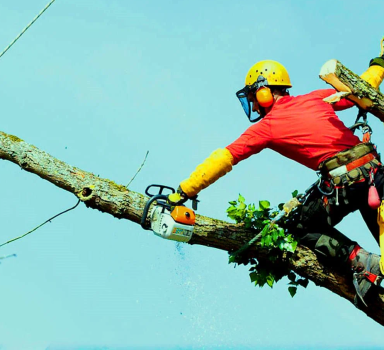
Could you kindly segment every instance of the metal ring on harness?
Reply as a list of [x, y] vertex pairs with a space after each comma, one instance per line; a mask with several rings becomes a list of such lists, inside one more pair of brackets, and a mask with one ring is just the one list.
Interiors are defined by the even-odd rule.
[[320, 193], [324, 195], [325, 196], [329, 196], [333, 194], [335, 189], [335, 188], [332, 182], [330, 184], [333, 186], [331, 187], [329, 192], [324, 191], [321, 187], [323, 183], [324, 185], [324, 180], [321, 176], [321, 174], [320, 173], [320, 177], [316, 185], [316, 186]]
[[357, 129], [361, 127], [362, 128], [362, 132], [365, 133], [367, 132], [372, 133], [372, 129], [371, 128], [366, 122], [358, 122], [349, 127], [349, 129], [354, 132]]

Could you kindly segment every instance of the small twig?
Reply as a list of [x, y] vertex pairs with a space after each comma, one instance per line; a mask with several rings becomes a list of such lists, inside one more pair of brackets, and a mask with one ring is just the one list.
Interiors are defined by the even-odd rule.
[[1, 52], [0, 57], [2, 57], [15, 43], [39, 18], [48, 8], [51, 4], [52, 5], [55, 0], [51, 0], [45, 7], [44, 9], [40, 11], [38, 15], [29, 23], [15, 39]]
[[130, 187], [129, 186], [135, 178], [139, 172], [140, 172], [146, 161], [147, 157], [149, 153], [149, 152], [148, 150], [143, 161], [141, 165], [134, 176], [133, 177], [128, 184], [127, 186], [126, 184], [126, 188]]
[[24, 237], [28, 235], [44, 225], [57, 217], [69, 211], [74, 209], [79, 205], [80, 201], [80, 199], [79, 199], [75, 206], [72, 207], [66, 210], [61, 212], [50, 218], [43, 223], [39, 225], [33, 229], [26, 233], [22, 235], [12, 239], [0, 245], [0, 247], [15, 241]]
[[0, 257], [0, 260], [6, 259], [11, 257], [15, 257], [18, 255], [14, 254], [10, 254], [10, 255]]

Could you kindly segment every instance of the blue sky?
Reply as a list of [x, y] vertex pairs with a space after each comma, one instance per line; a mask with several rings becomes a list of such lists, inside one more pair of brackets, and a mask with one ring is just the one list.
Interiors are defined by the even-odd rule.
[[[370, 59], [379, 53], [379, 42], [384, 34], [382, 23], [383, 4], [378, 1], [258, 1], [238, 3], [231, 1], [185, 1], [57, 0], [39, 20], [0, 61], [2, 131], [15, 135], [68, 163], [122, 184], [128, 183], [142, 162], [146, 152], [150, 152], [145, 166], [131, 185], [132, 190], [143, 192], [149, 183], [162, 183], [176, 187], [194, 168], [216, 148], [225, 147], [250, 126], [234, 93], [243, 87], [245, 74], [254, 63], [263, 59], [274, 59], [285, 65], [291, 76], [293, 96], [328, 86], [318, 78], [320, 66], [334, 57], [358, 74], [364, 71]], [[4, 349], [81, 349], [85, 347], [191, 349], [322, 348], [381, 347], [384, 333], [382, 327], [354, 308], [350, 303], [311, 283], [292, 300], [284, 280], [271, 290], [255, 288], [249, 281], [247, 269], [228, 265], [227, 253], [205, 247], [182, 245], [163, 240], [133, 224], [81, 206], [23, 239], [0, 249], [0, 255], [17, 254], [17, 258], [3, 259], [0, 269], [2, 280], [0, 343]], [[236, 166], [232, 172], [201, 193], [199, 214], [225, 220], [228, 203], [241, 193], [249, 202], [265, 199], [277, 204], [289, 198], [293, 189], [304, 190], [316, 179], [315, 173], [267, 150]], [[1, 238], [5, 241], [28, 231], [50, 217], [76, 203], [76, 197], [4, 160], [1, 165]], [[45, 5], [47, 1], [5, 0], [0, 3], [0, 46], [5, 47]], [[379, 249], [358, 215], [351, 215], [340, 225], [340, 229], [367, 249], [377, 253]], [[371, 117], [371, 124], [374, 128], [373, 141], [384, 150], [383, 125]], [[357, 111], [353, 109], [338, 114], [347, 125], [353, 124]]]

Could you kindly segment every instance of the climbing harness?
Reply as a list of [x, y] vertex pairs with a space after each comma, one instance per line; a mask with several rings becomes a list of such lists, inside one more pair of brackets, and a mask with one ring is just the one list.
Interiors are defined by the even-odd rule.
[[24, 33], [31, 27], [46, 10], [53, 4], [55, 0], [51, 0], [39, 13], [21, 32], [0, 54], [0, 58], [9, 50]]
[[[347, 150], [340, 152], [333, 157], [320, 164], [318, 173], [320, 177], [318, 188], [323, 197], [323, 205], [328, 215], [328, 223], [331, 224], [330, 216], [331, 204], [339, 205], [339, 193], [341, 190], [343, 203], [348, 204], [347, 187], [355, 183], [362, 182], [366, 182], [369, 187], [367, 200], [370, 207], [374, 210], [378, 210], [377, 221], [380, 231], [379, 237], [381, 256], [379, 263], [380, 268], [376, 267], [374, 272], [371, 271], [373, 265], [372, 261], [373, 255], [369, 253], [364, 267], [360, 267], [359, 271], [354, 270], [353, 275], [353, 284], [356, 290], [356, 295], [354, 301], [355, 306], [359, 307], [359, 299], [366, 306], [364, 298], [371, 286], [380, 284], [383, 278], [384, 272], [384, 201], [380, 200], [374, 181], [375, 174], [382, 165], [375, 146], [371, 141], [372, 130], [368, 124], [367, 119], [367, 111], [360, 108], [355, 123], [349, 128], [354, 132], [359, 128], [363, 135], [361, 143]], [[355, 258], [360, 247], [357, 246], [357, 251], [353, 251], [351, 255], [351, 259]]]
[[339, 206], [339, 195], [341, 191], [344, 202], [348, 203], [346, 188], [354, 183], [367, 181], [369, 188], [368, 204], [374, 209], [377, 209], [380, 203], [377, 200], [378, 195], [373, 181], [374, 175], [381, 164], [375, 145], [371, 141], [372, 130], [367, 121], [367, 111], [360, 109], [354, 124], [349, 128], [354, 132], [359, 128], [363, 135], [363, 142], [351, 148], [341, 152], [321, 163], [319, 167], [318, 174], [320, 180], [317, 187], [319, 191], [323, 196], [324, 201], [324, 205], [327, 211], [330, 210], [328, 197], [335, 194], [334, 203]]

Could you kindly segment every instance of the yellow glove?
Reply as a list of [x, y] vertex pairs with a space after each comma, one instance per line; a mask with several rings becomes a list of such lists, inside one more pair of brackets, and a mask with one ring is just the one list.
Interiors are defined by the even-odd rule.
[[379, 239], [381, 255], [380, 264], [380, 269], [382, 274], [384, 274], [384, 201], [382, 201], [380, 206], [378, 209], [378, 213], [377, 220], [379, 227]]
[[167, 200], [170, 205], [174, 206], [179, 205], [184, 203], [189, 199], [194, 199], [196, 198], [191, 198], [187, 196], [179, 186], [176, 193], [173, 193], [169, 195]]
[[384, 79], [384, 67], [383, 67], [379, 65], [371, 65], [361, 76], [361, 78], [369, 83], [373, 87], [377, 89], [380, 85]]
[[366, 81], [375, 88], [378, 89], [380, 85], [384, 79], [384, 38], [383, 38], [380, 43], [381, 50], [380, 57], [373, 58], [370, 62], [369, 67], [366, 72], [364, 72], [361, 76], [362, 79]]
[[180, 183], [180, 187], [185, 194], [190, 198], [195, 196], [203, 189], [207, 187], [218, 179], [223, 176], [228, 172], [232, 170], [233, 158], [232, 154], [225, 147], [224, 149], [218, 149], [211, 154], [203, 163], [198, 166], [188, 179], [185, 180]]

